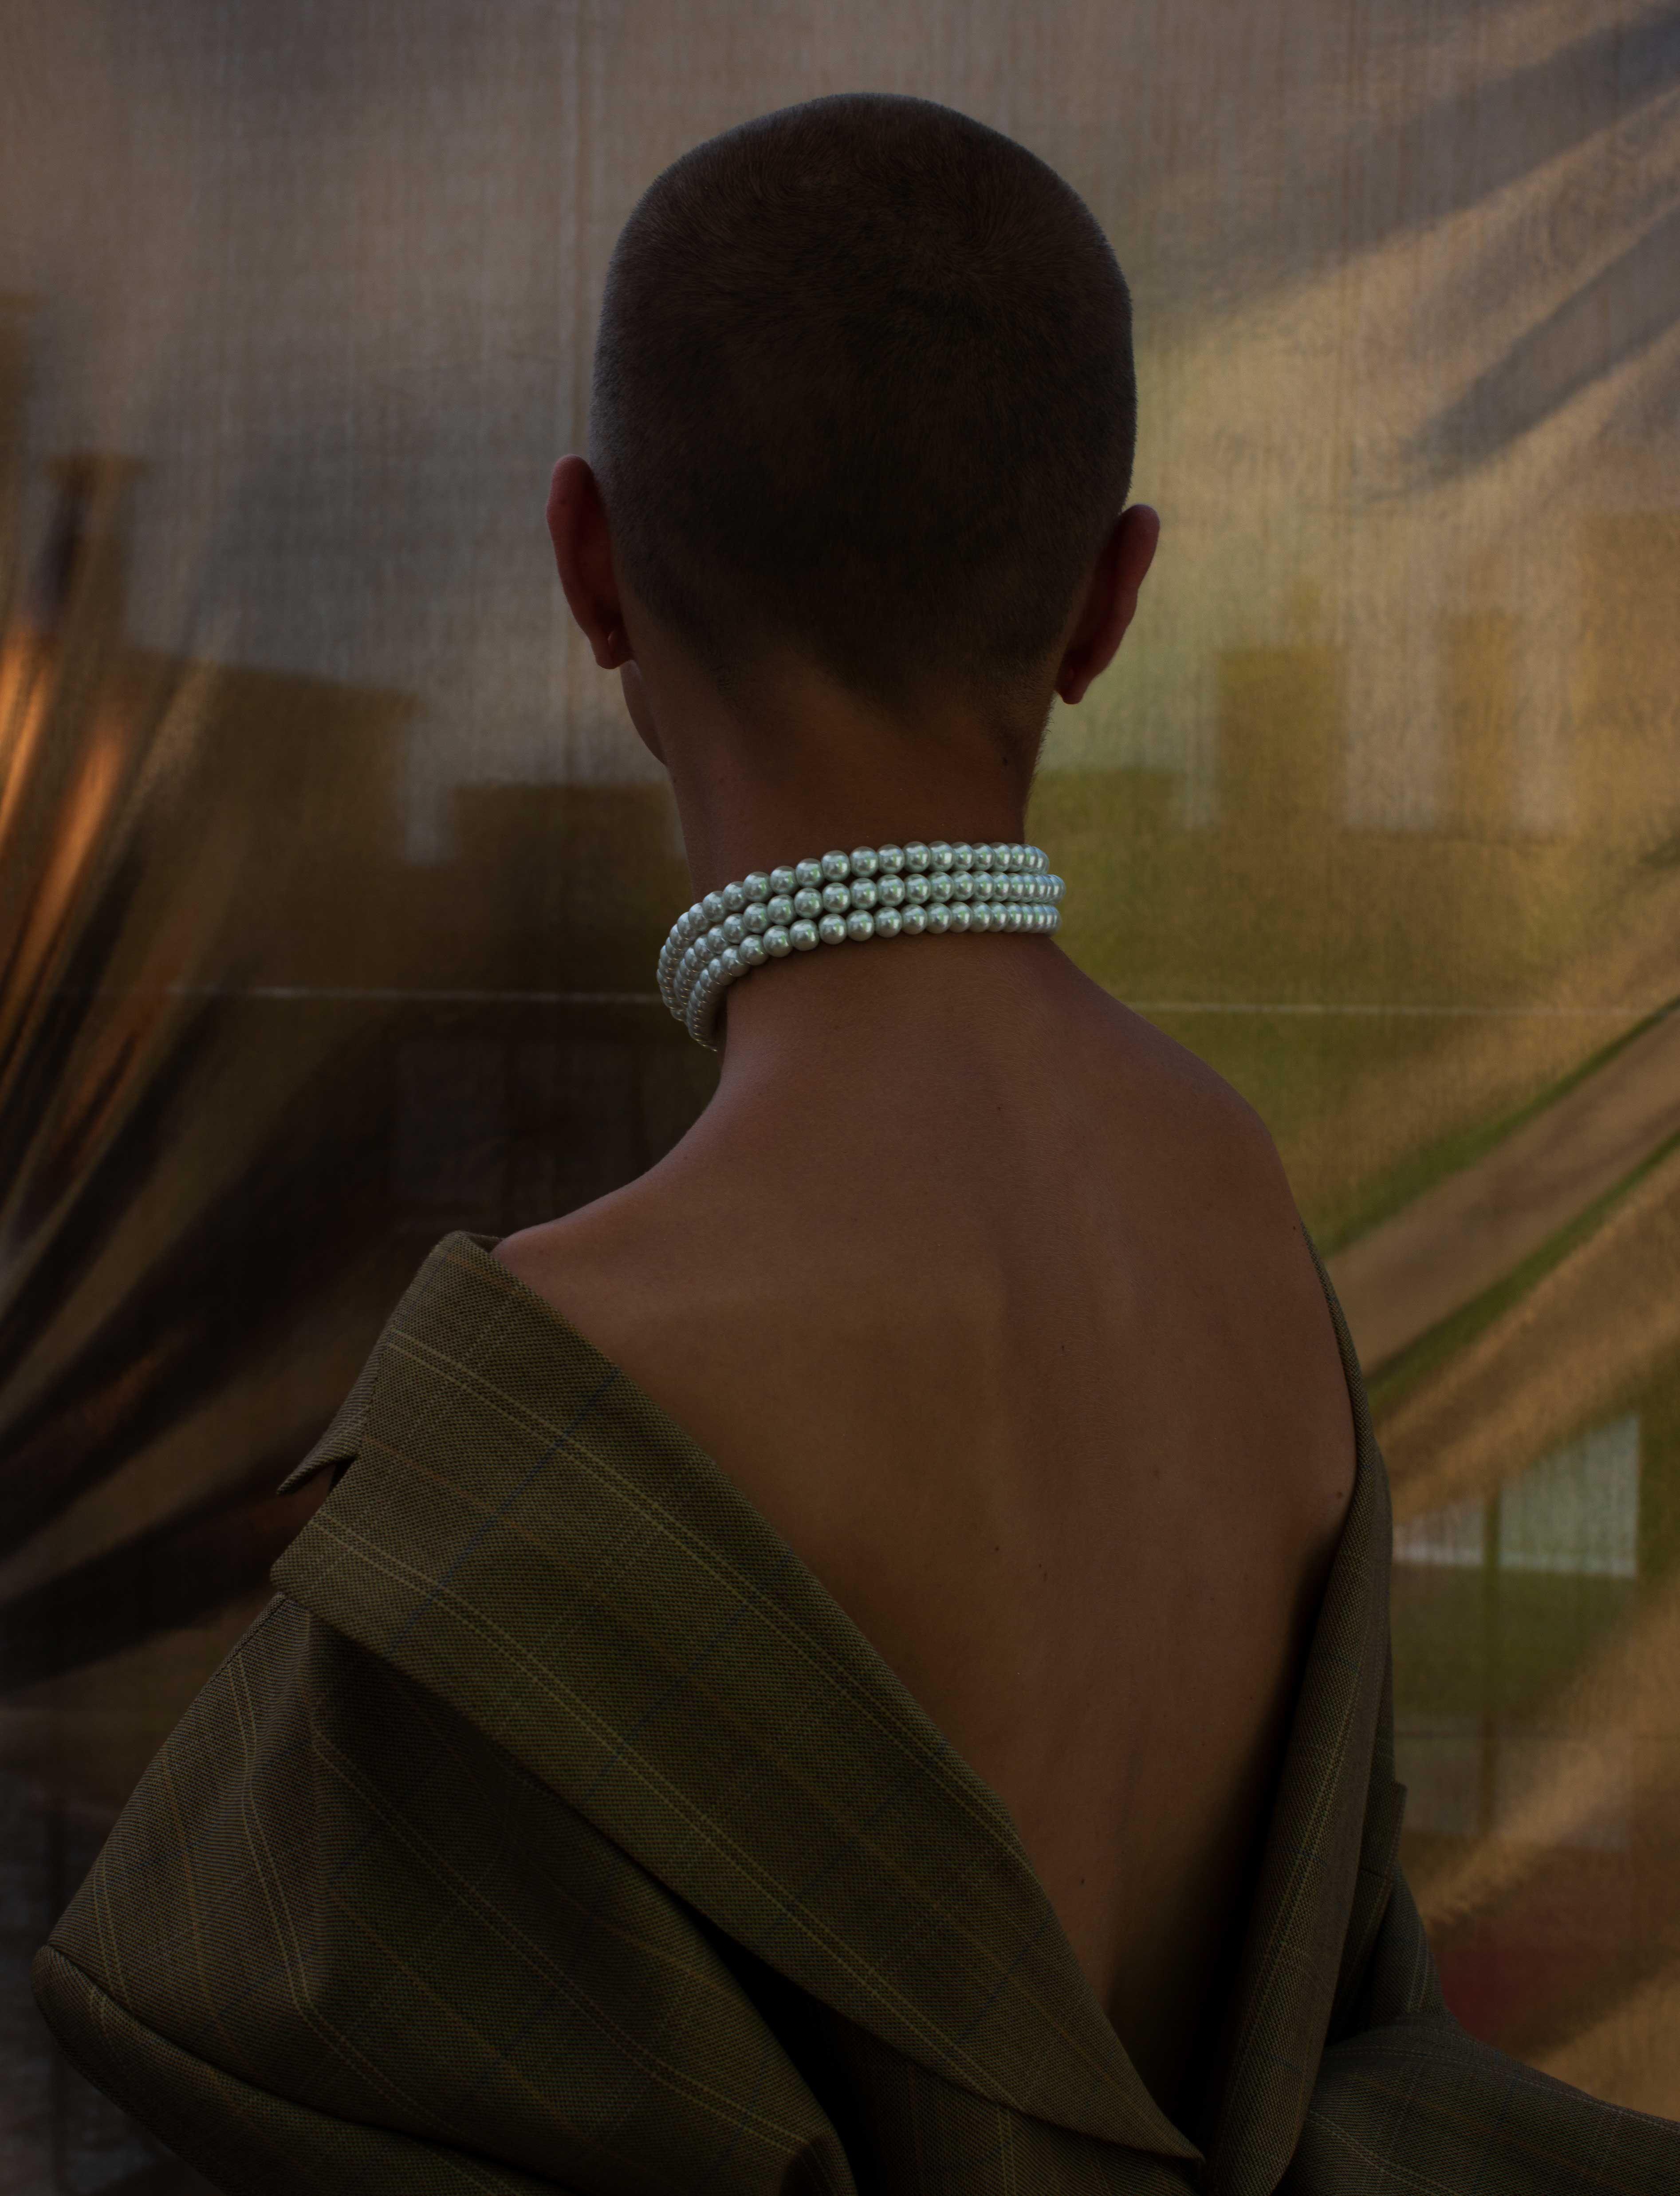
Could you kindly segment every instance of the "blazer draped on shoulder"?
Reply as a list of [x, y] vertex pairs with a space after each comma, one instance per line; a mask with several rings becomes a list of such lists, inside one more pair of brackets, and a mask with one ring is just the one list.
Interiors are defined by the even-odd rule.
[[41, 2013], [85, 2074], [222, 2189], [251, 2196], [827, 2192], [844, 2196], [1077, 2196], [1198, 2188], [1234, 2196], [1513, 2196], [1680, 2187], [1680, 2126], [1599, 2102], [1475, 2043], [1449, 2014], [1396, 1854], [1404, 1794], [1393, 1777], [1387, 1482], [1351, 1338], [1316, 1250], [1355, 1411], [1359, 1473], [1296, 1701], [1199, 2144], [1157, 2107], [1093, 1994], [1004, 1808], [813, 1575], [684, 1430], [467, 1233], [453, 1233], [426, 1257], [326, 1433], [281, 1487], [336, 1465], [331, 1492], [271, 1569], [275, 1598], [231, 1650], [153, 1760], [32, 1970]]

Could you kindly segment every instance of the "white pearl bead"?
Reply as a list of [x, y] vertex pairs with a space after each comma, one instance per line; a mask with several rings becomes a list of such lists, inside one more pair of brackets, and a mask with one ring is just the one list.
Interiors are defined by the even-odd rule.
[[972, 931], [1051, 932], [1059, 929], [1065, 881], [1050, 869], [1044, 850], [1016, 842], [912, 841], [875, 848], [862, 847], [751, 873], [705, 894], [678, 916], [661, 948], [656, 971], [661, 999], [694, 1038], [711, 1049], [724, 991], [752, 969], [794, 951], [879, 937]]

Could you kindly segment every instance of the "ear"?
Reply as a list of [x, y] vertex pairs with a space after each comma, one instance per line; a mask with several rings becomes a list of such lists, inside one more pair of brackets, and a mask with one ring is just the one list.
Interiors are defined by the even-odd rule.
[[1076, 703], [1113, 657], [1135, 613], [1139, 591], [1152, 562], [1160, 532], [1159, 515], [1150, 506], [1134, 506], [1121, 515], [1097, 557], [1083, 604], [1059, 667], [1054, 690], [1066, 703]]
[[586, 459], [570, 454], [558, 461], [552, 472], [546, 510], [547, 523], [561, 583], [574, 619], [588, 640], [598, 667], [613, 670], [628, 660], [630, 650], [623, 609], [613, 565], [608, 517], [598, 483]]

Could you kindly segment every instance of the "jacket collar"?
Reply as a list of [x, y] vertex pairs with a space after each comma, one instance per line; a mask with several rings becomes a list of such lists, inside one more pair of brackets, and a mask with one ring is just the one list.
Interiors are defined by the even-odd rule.
[[[356, 1459], [270, 1570], [274, 1586], [465, 1714], [661, 1882], [773, 1968], [910, 2060], [997, 2104], [1117, 2143], [1188, 2161], [1203, 2155], [1156, 2106], [1088, 1985], [1001, 1800], [969, 1768], [828, 1591], [684, 1430], [489, 1252], [496, 1239], [454, 1232], [430, 1251], [323, 1437], [281, 1484], [288, 1493], [326, 1465]], [[1350, 1339], [1320, 1263], [1355, 1409], [1360, 1471], [1296, 1708], [1233, 2003], [1209, 2152], [1212, 2183], [1271, 2187], [1297, 2142], [1328, 2025], [1354, 1904], [1387, 1653], [1388, 1492]]]

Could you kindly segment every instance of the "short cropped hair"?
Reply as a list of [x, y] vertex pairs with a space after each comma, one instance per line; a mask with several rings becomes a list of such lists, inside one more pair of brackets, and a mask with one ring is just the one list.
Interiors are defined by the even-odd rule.
[[609, 262], [593, 364], [589, 446], [622, 577], [729, 696], [741, 696], [768, 651], [790, 650], [892, 715], [953, 685], [986, 704], [1027, 692], [1072, 615], [1076, 595], [1126, 500], [1134, 462], [1136, 402], [1129, 292], [1107, 237], [1078, 194], [1040, 159], [1004, 135], [935, 101], [891, 94], [839, 94], [775, 110], [699, 143], [658, 174], [632, 209]]

